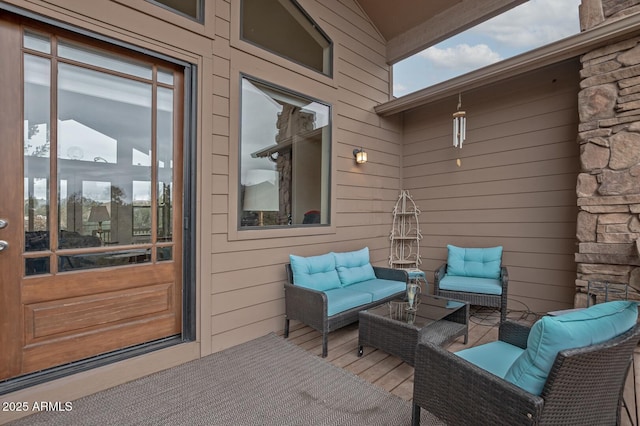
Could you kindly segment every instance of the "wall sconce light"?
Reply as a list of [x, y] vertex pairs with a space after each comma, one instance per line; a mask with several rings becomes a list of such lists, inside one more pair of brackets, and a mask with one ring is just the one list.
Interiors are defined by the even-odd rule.
[[367, 162], [368, 160], [368, 156], [366, 151], [365, 151], [361, 148], [357, 149], [354, 149], [353, 153], [357, 164], [363, 164]]

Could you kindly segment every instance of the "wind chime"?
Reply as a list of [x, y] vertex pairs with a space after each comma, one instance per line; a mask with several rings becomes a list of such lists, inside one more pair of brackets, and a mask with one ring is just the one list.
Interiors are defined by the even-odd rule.
[[[466, 111], [459, 111], [462, 105], [461, 100], [461, 93], [459, 95], [457, 110], [453, 115], [453, 146], [456, 148], [462, 148], [463, 143], [466, 138]], [[457, 166], [460, 167], [461, 166], [461, 162], [460, 158], [457, 158], [456, 161]]]

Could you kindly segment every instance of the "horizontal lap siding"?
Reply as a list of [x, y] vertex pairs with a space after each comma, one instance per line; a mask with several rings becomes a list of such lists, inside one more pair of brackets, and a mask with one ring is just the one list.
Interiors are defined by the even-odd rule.
[[[233, 124], [230, 132], [213, 129], [219, 137], [213, 148], [213, 172], [211, 178], [212, 230], [208, 244], [212, 249], [209, 261], [212, 290], [207, 304], [211, 306], [210, 320], [204, 319], [203, 329], [210, 329], [211, 351], [217, 351], [270, 332], [281, 331], [284, 324], [284, 301], [283, 284], [286, 279], [284, 267], [290, 253], [305, 256], [370, 247], [373, 264], [387, 265], [391, 212], [400, 188], [401, 132], [401, 118], [380, 118], [373, 110], [374, 106], [389, 99], [390, 71], [385, 62], [385, 46], [383, 40], [355, 2], [348, 0], [317, 1], [301, 0], [300, 4], [334, 42], [334, 67], [332, 84], [322, 88], [322, 83], [295, 72], [286, 60], [262, 57], [261, 53], [239, 51], [232, 46], [228, 52], [231, 59], [231, 77], [228, 71], [228, 61], [214, 77], [215, 96], [231, 98], [229, 110], [220, 109], [220, 117], [234, 123], [233, 97], [240, 91], [234, 84], [234, 69], [282, 86], [278, 79], [287, 74], [288, 88], [324, 100], [331, 100], [334, 113], [332, 132], [332, 164], [334, 184], [331, 196], [335, 233], [319, 235], [301, 235], [284, 238], [233, 239], [227, 216], [237, 214], [234, 198], [231, 193], [236, 175], [233, 153], [235, 143]], [[353, 149], [363, 147], [369, 154], [369, 162], [361, 167], [354, 164]], [[225, 105], [225, 99], [217, 99], [215, 105]], [[233, 44], [228, 40], [216, 40], [220, 44]]]
[[[577, 210], [575, 188], [579, 164], [579, 148], [576, 141], [577, 119], [578, 61], [569, 61], [503, 84], [462, 94], [462, 109], [467, 112], [467, 139], [461, 151], [452, 147], [452, 113], [456, 110], [457, 96], [404, 114], [404, 133], [403, 184], [410, 192], [422, 212], [420, 220], [424, 240], [421, 244], [424, 270], [432, 277], [433, 271], [447, 259], [446, 244], [475, 247], [504, 245], [503, 263], [509, 268], [509, 309], [542, 312], [572, 306], [575, 281], [575, 235]], [[461, 167], [456, 167], [456, 157], [461, 159]]]

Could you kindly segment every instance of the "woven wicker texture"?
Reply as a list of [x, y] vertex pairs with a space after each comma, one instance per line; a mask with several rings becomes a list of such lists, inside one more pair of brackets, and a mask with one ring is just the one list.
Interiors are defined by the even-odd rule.
[[[452, 425], [556, 425], [560, 426], [609, 425], [619, 424], [619, 405], [633, 352], [640, 338], [640, 325], [628, 332], [601, 344], [563, 351], [558, 354], [541, 396], [533, 395], [429, 342], [419, 344], [416, 351], [413, 401], [419, 406], [427, 408], [433, 413]], [[526, 345], [527, 327], [507, 321], [501, 325], [499, 340], [519, 346]]]
[[[200, 359], [73, 401], [73, 411], [62, 413], [41, 413], [16, 421], [16, 425], [249, 425], [409, 425], [411, 416], [411, 407], [409, 403], [307, 352], [275, 335], [271, 334], [252, 341]], [[423, 414], [424, 424], [438, 424], [427, 418]]]

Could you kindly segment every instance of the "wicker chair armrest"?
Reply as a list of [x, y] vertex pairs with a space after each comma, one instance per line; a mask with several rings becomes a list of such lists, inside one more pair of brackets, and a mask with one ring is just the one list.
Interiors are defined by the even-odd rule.
[[439, 283], [441, 279], [445, 276], [447, 268], [447, 263], [443, 263], [439, 268], [434, 271], [434, 290], [436, 293], [439, 289]]
[[318, 291], [303, 287], [286, 283], [284, 284], [285, 296], [285, 315], [290, 319], [299, 320], [315, 328], [322, 327], [322, 323], [327, 319], [327, 297], [324, 292]]
[[416, 351], [413, 401], [435, 415], [448, 424], [481, 425], [501, 424], [508, 425], [528, 425], [537, 424], [545, 401], [540, 397], [529, 393], [432, 343], [425, 342], [418, 345]]
[[501, 266], [500, 274], [500, 278], [502, 286], [503, 294], [507, 294], [507, 292], [509, 277], [507, 267], [503, 266]]
[[373, 266], [373, 268], [376, 278], [397, 281], [401, 281], [407, 283], [408, 281], [408, 274], [406, 271], [399, 269], [395, 269], [383, 267]]
[[500, 324], [499, 333], [499, 340], [524, 349], [527, 349], [527, 341], [530, 331], [530, 326], [520, 324], [511, 320], [506, 320]]

